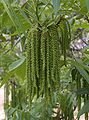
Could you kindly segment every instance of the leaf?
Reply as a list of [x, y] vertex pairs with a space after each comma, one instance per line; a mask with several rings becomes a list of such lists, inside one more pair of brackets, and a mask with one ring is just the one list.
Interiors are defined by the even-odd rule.
[[5, 28], [10, 29], [13, 25], [13, 23], [7, 13], [8, 12], [4, 12], [2, 16], [2, 27]]
[[[9, 71], [14, 73], [12, 74], [15, 75], [18, 79], [24, 81], [25, 80], [26, 70], [26, 61], [24, 56], [23, 55], [20, 59], [12, 63], [9, 67]], [[22, 81], [20, 81], [20, 82], [21, 82]]]
[[60, 4], [60, 0], [52, 0], [53, 7], [54, 9], [55, 15], [57, 15], [59, 8]]
[[80, 118], [80, 116], [87, 112], [89, 112], [89, 106], [88, 108], [89, 104], [89, 99], [84, 105], [81, 110], [80, 110], [78, 114], [78, 118]]
[[11, 15], [11, 13], [6, 3], [6, 1], [2, 0], [3, 5], [8, 15], [12, 21], [15, 26], [17, 25], [15, 23], [12, 16], [14, 15]]
[[6, 83], [8, 82], [10, 78], [13, 74], [13, 72], [8, 72], [3, 78], [3, 79], [0, 83], [0, 87], [1, 87]]
[[22, 84], [25, 79], [26, 73], [26, 59], [22, 64], [13, 71], [14, 75], [16, 75], [16, 76], [19, 80], [19, 82], [22, 82]]
[[64, 18], [62, 22], [61, 20], [61, 27], [59, 27], [60, 29], [62, 39], [61, 42], [62, 51], [64, 58], [64, 63], [66, 66], [66, 63], [67, 51], [70, 47], [71, 38], [70, 25], [68, 20]]
[[77, 69], [81, 75], [85, 78], [85, 79], [89, 84], [89, 75], [83, 68], [77, 67]]
[[75, 61], [72, 61], [73, 64], [82, 76], [89, 84], [89, 75], [85, 69], [86, 67], [87, 69], [87, 67], [83, 65], [83, 62], [82, 64], [80, 60], [80, 64], [78, 60]]
[[31, 21], [30, 20], [25, 13], [19, 6], [18, 9], [19, 10], [21, 14], [28, 23], [31, 24]]
[[0, 40], [4, 42], [5, 40], [6, 42], [6, 38], [4, 36], [0, 35]]
[[89, 88], [82, 88], [80, 89], [79, 89], [75, 92], [78, 94], [89, 94]]
[[7, 70], [8, 68], [8, 66], [15, 60], [14, 55], [13, 57], [11, 53], [11, 55], [6, 54], [2, 54], [1, 52], [0, 57], [0, 68], [2, 66], [6, 68]]
[[[84, 15], [85, 12], [86, 14], [87, 12], [86, 0], [78, 0], [80, 1], [81, 11]], [[87, 1], [88, 1], [89, 0], [87, 0]]]
[[[39, 120], [40, 117], [40, 114], [43, 117], [43, 114], [45, 113], [46, 110], [46, 107], [45, 107], [45, 101], [47, 99], [41, 98], [41, 97], [36, 100], [35, 102], [33, 102], [32, 108], [30, 112], [32, 116], [32, 118], [34, 118], [34, 120], [36, 119], [36, 120]], [[33, 119], [32, 120], [33, 120]]]
[[86, 0], [86, 5], [89, 12], [89, 0]]
[[20, 59], [12, 63], [9, 67], [9, 70], [7, 74], [6, 72], [6, 74], [3, 78], [3, 79], [0, 83], [0, 87], [1, 87], [6, 83], [8, 82], [10, 78], [14, 75], [18, 78], [19, 78], [19, 82], [21, 82], [22, 79], [22, 82], [25, 78], [26, 72], [26, 63], [25, 58], [23, 55]]
[[18, 108], [10, 108], [8, 111], [9, 116], [12, 115], [13, 115], [13, 114], [16, 110]]
[[[18, 7], [19, 9], [18, 5], [17, 8], [15, 5], [15, 8], [12, 6], [11, 5], [8, 1], [4, 1], [2, 0], [3, 5], [6, 12], [9, 17], [8, 21], [8, 23], [8, 27], [11, 26], [9, 23], [12, 22], [13, 24], [11, 25], [16, 26], [15, 27], [17, 32], [20, 34], [26, 30], [30, 27], [30, 22], [31, 24], [30, 19], [28, 19], [27, 14], [26, 16], [25, 11], [24, 13], [22, 9], [19, 10]], [[6, 24], [7, 22], [6, 20], [7, 20], [8, 19], [4, 19], [5, 22], [6, 21]]]
[[25, 60], [25, 59], [24, 55], [23, 57], [16, 61], [12, 63], [9, 67], [9, 71], [11, 71], [15, 69], [21, 65]]

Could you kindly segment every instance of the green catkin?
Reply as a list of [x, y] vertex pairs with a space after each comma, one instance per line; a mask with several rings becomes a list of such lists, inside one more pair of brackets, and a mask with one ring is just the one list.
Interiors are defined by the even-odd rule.
[[54, 31], [55, 27], [56, 26], [51, 26], [51, 31], [52, 43], [52, 49], [53, 55], [53, 59], [52, 64], [53, 62], [52, 75], [52, 80], [55, 81], [55, 76], [56, 64], [56, 55], [55, 46], [56, 44], [55, 39], [56, 41], [55, 36], [55, 29]]
[[[38, 73], [39, 69], [38, 60], [39, 60], [38, 55], [38, 51], [39, 41], [37, 37], [36, 38], [36, 78], [39, 78], [39, 71]], [[37, 32], [37, 34], [38, 34], [38, 33]]]
[[[36, 56], [37, 62], [36, 61], [37, 66], [36, 64], [37, 68], [37, 72], [36, 79], [37, 93], [37, 99], [39, 97], [40, 89], [41, 73], [42, 73], [41, 67], [42, 67], [41, 54], [41, 34], [42, 32], [40, 26], [38, 26], [37, 31], [37, 45], [36, 43], [37, 47], [36, 51], [37, 55], [37, 58]], [[37, 77], [37, 75], [38, 75], [38, 76]]]
[[31, 74], [32, 78], [32, 89], [31, 87], [32, 91], [32, 100], [33, 98], [35, 93], [36, 83], [36, 75], [35, 77], [36, 71], [35, 72], [36, 69], [36, 61], [35, 63], [36, 59], [36, 53], [35, 55], [36, 51], [35, 47], [36, 45], [36, 36], [35, 32], [37, 31], [33, 31], [31, 38], [31, 51], [32, 65], [32, 76]]
[[28, 94], [29, 98], [30, 105], [35, 94], [37, 95], [37, 99], [40, 95], [45, 95], [46, 99], [51, 99], [51, 96], [53, 96], [54, 90], [54, 89], [57, 90], [59, 86], [60, 74], [60, 52], [59, 39], [59, 35], [57, 30], [57, 26], [54, 25], [50, 26], [50, 29], [41, 30], [41, 28], [37, 28], [37, 29], [32, 31], [28, 33], [27, 46], [27, 85], [28, 83], [27, 87], [29, 95]]
[[48, 102], [52, 101], [51, 100], [51, 93], [49, 92], [53, 92], [51, 90], [51, 81], [52, 83], [51, 74], [51, 70], [53, 66], [52, 61], [52, 45], [51, 47], [52, 43], [51, 45], [51, 39], [49, 31], [47, 31], [47, 77], [48, 91]]
[[45, 40], [46, 42], [45, 37], [44, 31], [43, 33], [42, 31], [41, 40], [41, 49], [42, 61], [43, 66], [42, 67], [42, 74], [41, 87], [43, 88], [41, 88], [44, 93], [44, 89], [45, 77], [46, 77], [45, 74], [45, 63], [46, 65], [45, 58], [45, 48], [46, 50], [45, 45]]
[[27, 46], [27, 90], [29, 94], [28, 96], [29, 96], [30, 105], [34, 96], [34, 94], [37, 94], [37, 97], [39, 97], [40, 86], [41, 76], [41, 64], [42, 66], [41, 57], [41, 53], [40, 55], [41, 51], [41, 46], [40, 48], [41, 44], [41, 41], [40, 43], [41, 38], [41, 34], [39, 29], [35, 30], [34, 30], [28, 33]]
[[37, 88], [38, 90], [37, 86], [37, 82], [39, 78], [39, 64], [38, 60], [39, 62], [38, 54], [38, 50], [39, 42], [37, 29], [35, 29], [35, 30], [31, 32], [33, 33], [32, 40], [32, 45], [31, 46], [32, 50], [31, 48], [32, 57], [33, 61], [32, 59], [32, 77], [33, 81], [32, 79], [33, 83], [33, 90], [32, 94], [34, 95], [32, 95], [34, 98], [35, 93], [37, 96], [37, 90], [38, 92]]
[[41, 45], [42, 59], [43, 63], [42, 70], [42, 77], [43, 81], [42, 79], [43, 84], [42, 82], [42, 87], [44, 91], [44, 92], [46, 99], [48, 95], [48, 91], [47, 78], [47, 33], [43, 31], [42, 34]]
[[68, 21], [64, 18], [62, 24], [61, 23], [62, 29], [60, 26], [60, 30], [62, 35], [62, 44], [61, 42], [62, 51], [64, 58], [64, 63], [66, 66], [66, 56], [67, 58], [66, 54], [67, 56], [67, 51], [70, 47], [68, 46], [70, 46], [71, 38], [70, 26]]
[[50, 37], [48, 31], [47, 33], [47, 80], [48, 88], [50, 88]]
[[48, 33], [49, 33], [49, 50], [50, 54], [49, 52], [50, 57], [49, 55], [50, 68], [50, 82], [49, 95], [50, 99], [52, 100], [53, 93], [54, 89], [53, 76], [53, 50], [52, 37], [50, 33], [50, 29]]
[[32, 69], [31, 62], [31, 34], [32, 33], [28, 32], [27, 43], [27, 68], [26, 66], [27, 70], [27, 91], [29, 100], [29, 104], [31, 107], [31, 103], [32, 99], [31, 101], [32, 89], [32, 78], [31, 73]]
[[64, 36], [62, 40], [63, 44], [62, 42], [63, 49], [64, 61], [65, 66], [66, 64], [66, 54], [67, 44], [66, 44], [68, 39], [67, 32], [67, 28], [65, 20], [63, 23], [63, 33], [64, 31], [63, 35], [64, 33], [63, 37]]
[[56, 46], [57, 54], [56, 52], [57, 56], [57, 68], [56, 66], [57, 70], [56, 72], [57, 76], [56, 74], [57, 77], [56, 79], [57, 81], [57, 86], [58, 84], [57, 89], [59, 89], [59, 85], [60, 77], [60, 41], [58, 31], [58, 29], [56, 29], [56, 34], [57, 38], [56, 42], [57, 42]]
[[34, 95], [38, 92], [37, 91], [36, 80], [36, 76], [39, 76], [37, 75], [38, 73], [36, 68], [38, 65], [39, 64], [36, 65], [37, 61], [36, 57], [37, 59], [37, 53], [36, 55], [37, 51], [36, 53], [37, 48], [36, 44], [37, 40], [37, 30], [35, 30], [33, 34], [33, 39], [34, 37], [33, 42], [34, 40], [33, 44], [34, 48], [33, 46], [34, 56], [34, 66], [33, 64], [34, 68], [34, 78], [33, 76], [34, 82], [34, 93], [33, 91]]
[[59, 88], [60, 74], [60, 49], [59, 42], [60, 44], [59, 39], [59, 35], [57, 30], [57, 26], [56, 25], [52, 25], [48, 28], [49, 30], [48, 34], [49, 32], [49, 44], [50, 42], [49, 49], [49, 59], [48, 57], [49, 61], [50, 65], [49, 63], [50, 68], [49, 66], [50, 74], [49, 72], [50, 76], [49, 75], [50, 79], [50, 87], [48, 88], [49, 92], [49, 96], [51, 99], [51, 103], [53, 103], [53, 101], [52, 97], [54, 93], [54, 91], [58, 90]]
[[49, 40], [49, 44], [48, 42], [49, 46], [49, 77], [50, 87], [48, 88], [49, 94], [49, 98], [51, 103], [52, 103], [52, 99], [54, 90], [54, 86], [52, 78], [53, 78], [52, 72], [53, 70], [53, 48], [52, 41], [52, 37], [50, 33], [50, 31], [48, 31], [48, 34], [49, 38], [48, 36]]
[[48, 38], [50, 38], [47, 30], [42, 32], [42, 36], [41, 39], [42, 37], [41, 42], [41, 51], [43, 64], [42, 69], [42, 90], [44, 90], [44, 92], [43, 92], [45, 95], [46, 99], [49, 99], [49, 96], [50, 92], [49, 94], [50, 84], [51, 86], [50, 82], [51, 78], [50, 80], [51, 73], [50, 75], [50, 39]]
[[58, 81], [58, 79], [60, 75], [58, 74], [59, 72], [58, 73], [60, 61], [60, 51], [59, 46], [60, 48], [59, 43], [59, 37], [57, 31], [57, 26], [52, 26], [51, 29], [52, 43], [53, 59], [53, 74], [52, 72], [53, 76], [53, 81], [58, 84], [59, 79]]
[[71, 31], [69, 21], [66, 19], [65, 18], [67, 29], [68, 42], [67, 44], [69, 49], [70, 46], [71, 38]]

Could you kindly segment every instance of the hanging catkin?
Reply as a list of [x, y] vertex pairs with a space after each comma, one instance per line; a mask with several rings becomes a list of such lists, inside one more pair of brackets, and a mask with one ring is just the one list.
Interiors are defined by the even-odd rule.
[[32, 63], [31, 58], [32, 60], [31, 53], [31, 34], [32, 33], [28, 32], [27, 43], [27, 68], [26, 66], [27, 70], [27, 89], [29, 101], [30, 106], [31, 104], [32, 99], [31, 101], [31, 96], [32, 94], [31, 95], [32, 91], [32, 75], [31, 77], [32, 69]]
[[49, 71], [47, 69], [48, 64], [47, 63], [47, 53], [48, 55], [47, 48], [47, 41], [48, 43], [47, 38], [48, 38], [47, 33], [48, 32], [44, 31], [43, 30], [42, 35], [41, 39], [42, 37], [41, 42], [41, 48], [42, 60], [43, 64], [42, 65], [42, 86], [43, 92], [46, 98], [48, 98], [48, 80], [47, 82], [48, 78], [47, 79], [48, 76], [47, 75]]
[[71, 36], [70, 27], [69, 23], [67, 19], [63, 18], [63, 20], [60, 25], [59, 29], [60, 29], [62, 40], [61, 38], [61, 43], [62, 53], [64, 57], [64, 62], [65, 66], [66, 64], [67, 50], [70, 48]]
[[37, 53], [36, 57], [37, 61], [36, 59], [37, 63], [36, 61], [37, 66], [36, 64], [37, 68], [37, 74], [36, 79], [37, 93], [37, 97], [39, 97], [40, 91], [40, 84], [42, 73], [42, 68], [41, 70], [42, 65], [41, 56], [41, 33], [42, 33], [40, 25], [38, 25], [37, 32], [37, 39], [36, 44], [37, 42], [36, 46], [37, 44], [36, 48], [37, 46], [36, 51], [36, 55]]
[[53, 94], [53, 90], [50, 88], [54, 88], [54, 87], [52, 83], [52, 76], [51, 72], [53, 68], [53, 59], [52, 46], [52, 40], [50, 34], [48, 29], [47, 34], [47, 78], [48, 92], [48, 98], [47, 96], [48, 102], [51, 102]]
[[41, 44], [41, 33], [39, 29], [35, 29], [37, 30], [30, 31], [28, 32], [27, 45], [27, 90], [29, 94], [28, 97], [29, 95], [29, 100], [31, 105], [31, 102], [34, 96], [34, 94], [37, 94], [37, 97], [39, 97], [40, 86], [41, 72], [41, 63], [42, 65], [41, 60], [41, 46], [40, 48]]
[[43, 32], [42, 31], [41, 38], [41, 48], [42, 62], [42, 74], [41, 87], [43, 88], [41, 88], [44, 94], [44, 88], [45, 86], [44, 85], [46, 77], [45, 73], [46, 63], [46, 55], [45, 57], [46, 47], [45, 45], [46, 41], [46, 34]]
[[51, 76], [50, 72], [51, 74], [50, 66], [51, 68], [50, 64], [51, 60], [50, 57], [51, 59], [50, 54], [51, 54], [50, 51], [51, 53], [50, 44], [50, 36], [48, 31], [46, 28], [46, 30], [42, 32], [41, 43], [41, 48], [42, 62], [43, 62], [42, 67], [42, 77], [41, 81], [42, 87], [43, 92], [46, 98], [46, 99], [50, 99], [50, 94], [49, 96], [50, 92], [51, 80]]
[[33, 52], [34, 56], [33, 54], [34, 59], [33, 66], [33, 68], [34, 66], [33, 71], [34, 69], [33, 74], [34, 72], [33, 77], [34, 87], [33, 90], [34, 88], [33, 97], [37, 92], [36, 79], [38, 76], [38, 63], [37, 59], [38, 61], [37, 57], [38, 59], [37, 52], [37, 43], [38, 45], [37, 41], [38, 43], [37, 38], [37, 30], [33, 31]]
[[59, 79], [58, 79], [60, 75], [59, 76], [60, 65], [59, 67], [60, 63], [60, 51], [59, 38], [57, 31], [57, 27], [58, 26], [52, 25], [50, 30], [51, 34], [52, 41], [52, 45], [53, 59], [53, 63], [52, 74], [53, 78], [52, 78], [54, 82], [55, 83], [59, 84]]
[[50, 46], [50, 36], [48, 31], [47, 33], [47, 81], [48, 87], [49, 89], [51, 84], [50, 83], [51, 78], [50, 74], [51, 76], [50, 71], [51, 71], [50, 68], [50, 58], [51, 60], [50, 55], [51, 54], [50, 51], [51, 53], [50, 49], [51, 51]]
[[56, 25], [51, 25], [50, 28], [48, 28], [42, 29], [40, 26], [36, 29], [28, 33], [27, 46], [27, 86], [29, 87], [27, 87], [29, 94], [28, 93], [30, 103], [30, 105], [32, 101], [35, 94], [37, 95], [37, 99], [40, 95], [44, 96], [43, 95], [48, 99], [51, 99], [55, 90], [58, 90], [60, 77], [60, 49], [59, 40], [59, 36], [58, 32], [57, 27]]
[[32, 86], [31, 84], [32, 88], [31, 87], [32, 91], [31, 89], [32, 92], [31, 99], [33, 99], [34, 95], [36, 91], [35, 92], [36, 84], [36, 75], [35, 77], [36, 71], [35, 72], [36, 68], [36, 48], [35, 50], [36, 44], [36, 31], [34, 31], [36, 30], [32, 31], [31, 40], [31, 62], [32, 66], [31, 64], [32, 68], [32, 73], [31, 74], [32, 84], [31, 82]]

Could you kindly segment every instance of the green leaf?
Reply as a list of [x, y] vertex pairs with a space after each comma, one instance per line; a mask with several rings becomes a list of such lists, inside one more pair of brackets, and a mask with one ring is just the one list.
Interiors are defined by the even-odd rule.
[[89, 0], [86, 0], [86, 5], [89, 12]]
[[26, 73], [26, 59], [23, 63], [14, 70], [13, 71], [14, 75], [16, 75], [16, 76], [19, 80], [19, 82], [23, 83], [24, 79], [25, 81]]
[[31, 21], [30, 20], [25, 13], [19, 6], [18, 9], [19, 10], [21, 14], [27, 22], [27, 23], [31, 24]]
[[0, 35], [0, 38], [3, 42], [7, 40], [6, 39], [4, 36]]
[[4, 12], [2, 16], [2, 27], [5, 28], [10, 29], [13, 25], [13, 23], [7, 13], [8, 12]]
[[89, 94], [89, 88], [82, 88], [80, 89], [79, 89], [75, 92], [78, 94]]
[[78, 114], [78, 118], [80, 118], [80, 116], [87, 112], [89, 112], [89, 106], [88, 108], [89, 104], [89, 99], [84, 105], [81, 110], [80, 110]]
[[0, 87], [1, 87], [8, 82], [10, 78], [13, 74], [13, 72], [8, 72], [3, 78], [3, 79], [0, 83]]
[[[87, 11], [86, 0], [78, 0], [80, 1], [81, 11], [83, 14], [87, 13]], [[89, 0], [87, 0], [87, 1], [88, 1]]]
[[[7, 24], [9, 28], [9, 26], [13, 25], [14, 26], [15, 26], [17, 32], [20, 34], [26, 30], [30, 27], [30, 23], [31, 23], [27, 16], [23, 10], [19, 8], [19, 6], [16, 7], [15, 5], [16, 8], [15, 8], [12, 6], [11, 5], [8, 1], [4, 1], [2, 0], [3, 5], [6, 12], [9, 17], [8, 22], [5, 20], [8, 20], [6, 19], [3, 20], [7, 22], [5, 23], [9, 23]], [[11, 23], [11, 25], [9, 24]]]
[[57, 15], [59, 8], [60, 4], [60, 0], [52, 0], [53, 7], [54, 9], [55, 15]]
[[16, 110], [18, 108], [11, 108], [7, 111], [9, 115], [9, 116], [13, 114]]
[[23, 55], [20, 59], [12, 63], [9, 67], [9, 71], [14, 73], [12, 74], [14, 75], [20, 80], [22, 80], [20, 82], [25, 80], [26, 70], [26, 61], [24, 56]]
[[14, 62], [9, 66], [9, 70], [7, 74], [6, 72], [6, 74], [3, 78], [3, 79], [0, 83], [0, 87], [1, 87], [6, 83], [8, 82], [10, 78], [14, 75], [19, 79], [19, 82], [23, 81], [25, 79], [26, 71], [26, 61], [24, 56], [23, 55], [20, 59]]
[[24, 55], [23, 57], [16, 61], [12, 63], [9, 67], [9, 71], [11, 71], [15, 69], [21, 65], [25, 60], [25, 59]]
[[82, 61], [75, 60], [77, 61], [72, 61], [73, 64], [82, 76], [89, 84], [89, 75], [86, 70], [87, 69], [86, 64], [84, 67], [83, 63], [80, 62]]
[[2, 0], [3, 5], [8, 15], [12, 21], [15, 26], [16, 26], [15, 22], [14, 21], [12, 16], [13, 16], [10, 11], [7, 5], [6, 1]]

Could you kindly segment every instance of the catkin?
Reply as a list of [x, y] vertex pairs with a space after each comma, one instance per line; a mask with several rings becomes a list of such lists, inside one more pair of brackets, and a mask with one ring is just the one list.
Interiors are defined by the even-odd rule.
[[66, 63], [67, 51], [70, 47], [71, 37], [70, 26], [68, 21], [64, 18], [63, 19], [63, 20], [60, 26], [62, 26], [58, 28], [60, 28], [62, 40], [61, 43], [62, 52], [64, 57], [64, 63], [66, 66]]
[[50, 100], [53, 95], [55, 89], [56, 90], [57, 90], [59, 86], [60, 74], [60, 51], [59, 36], [58, 32], [57, 27], [56, 25], [51, 25], [50, 28], [44, 28], [46, 29], [38, 28], [28, 33], [27, 46], [27, 80], [29, 96], [30, 105], [31, 103], [35, 93], [37, 95], [37, 99], [40, 95], [43, 95], [48, 99]]
[[29, 31], [27, 39], [27, 68], [26, 66], [27, 70], [27, 89], [29, 100], [29, 104], [31, 104], [31, 100], [32, 102], [31, 97], [32, 93], [31, 95], [32, 91], [32, 78], [31, 74], [32, 70], [32, 63], [31, 58], [32, 60], [31, 53], [31, 33]]
[[57, 73], [60, 73], [56, 71], [60, 69], [59, 67], [60, 61], [60, 51], [59, 46], [60, 48], [59, 43], [59, 37], [57, 31], [57, 27], [53, 25], [52, 27], [51, 25], [51, 33], [52, 41], [52, 45], [53, 59], [53, 68], [52, 72], [53, 76], [52, 74], [53, 78], [54, 83], [55, 82], [60, 81], [56, 78], [60, 78], [58, 76], [60, 75]]
[[42, 37], [41, 42], [41, 51], [43, 64], [42, 71], [42, 86], [43, 92], [45, 95], [46, 99], [50, 98], [49, 97], [49, 94], [50, 84], [51, 86], [50, 82], [51, 78], [50, 80], [51, 73], [50, 75], [50, 38], [47, 30], [42, 32], [42, 36], [41, 39]]
[[41, 87], [43, 88], [41, 88], [44, 94], [44, 89], [45, 77], [46, 77], [45, 74], [45, 69], [46, 61], [44, 60], [46, 60], [45, 56], [46, 58], [45, 53], [46, 47], [45, 46], [45, 42], [46, 40], [45, 35], [47, 35], [43, 32], [42, 31], [41, 40], [41, 48], [42, 62], [42, 74]]
[[47, 33], [43, 31], [42, 35], [41, 44], [42, 48], [41, 46], [42, 58], [43, 63], [42, 68], [42, 77], [43, 81], [42, 79], [43, 84], [42, 82], [43, 91], [46, 97], [48, 96], [48, 90], [47, 77]]
[[47, 33], [47, 80], [48, 88], [50, 88], [50, 37], [48, 31]]
[[36, 66], [37, 60], [37, 53], [36, 55], [37, 51], [36, 53], [37, 49], [37, 45], [36, 47], [37, 41], [37, 30], [35, 30], [33, 36], [33, 49], [34, 53], [33, 51], [34, 57], [34, 63], [33, 64], [34, 70], [33, 74], [34, 73], [33, 77], [34, 76], [33, 78], [34, 82], [34, 87], [33, 90], [34, 88], [33, 97], [34, 95], [35, 94], [37, 93], [36, 78], [38, 77], [38, 72], [37, 71], [38, 63]]
[[42, 65], [41, 56], [41, 34], [42, 32], [40, 26], [38, 26], [37, 31], [37, 39], [36, 44], [37, 42], [36, 46], [37, 44], [36, 48], [37, 46], [36, 53], [37, 54], [36, 57], [37, 61], [36, 59], [37, 63], [36, 61], [36, 68], [37, 66], [36, 70], [37, 69], [36, 79], [37, 93], [37, 97], [39, 97], [40, 89], [40, 84], [42, 73], [41, 69]]

